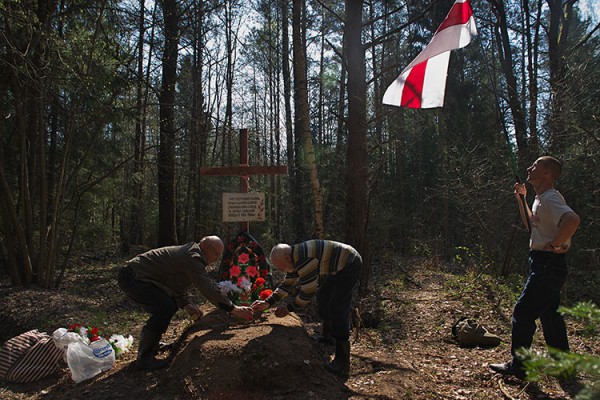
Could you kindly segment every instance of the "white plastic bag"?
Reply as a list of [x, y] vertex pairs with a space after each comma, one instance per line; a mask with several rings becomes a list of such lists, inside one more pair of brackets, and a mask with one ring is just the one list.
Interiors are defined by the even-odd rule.
[[74, 342], [69, 343], [66, 351], [67, 363], [70, 370], [73, 381], [77, 383], [90, 378], [102, 372], [109, 370], [113, 365], [115, 361], [115, 353], [110, 343], [106, 339], [102, 338], [88, 344], [86, 344], [79, 340]]
[[70, 332], [65, 328], [57, 328], [53, 333], [52, 337], [53, 341], [57, 347], [65, 351], [70, 343], [76, 342], [82, 340], [81, 336], [74, 332]]

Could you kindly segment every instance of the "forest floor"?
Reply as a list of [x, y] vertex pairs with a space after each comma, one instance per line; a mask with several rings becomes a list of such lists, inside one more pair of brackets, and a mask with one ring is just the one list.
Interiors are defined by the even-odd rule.
[[[292, 314], [280, 319], [267, 312], [251, 322], [237, 320], [207, 304], [203, 306], [206, 315], [195, 323], [178, 312], [164, 338], [176, 341], [171, 349], [159, 355], [172, 361], [167, 369], [151, 372], [134, 369], [135, 348], [145, 316], [137, 306], [125, 298], [115, 283], [119, 263], [84, 261], [67, 272], [59, 290], [32, 288], [11, 289], [5, 279], [0, 280], [0, 338], [2, 342], [25, 331], [36, 328], [51, 334], [54, 329], [80, 323], [99, 326], [105, 333], [130, 334], [135, 338], [134, 349], [120, 356], [111, 370], [75, 385], [65, 364], [57, 374], [30, 384], [17, 384], [0, 381], [0, 398], [8, 400], [85, 398], [90, 399], [277, 399], [517, 399], [572, 399], [586, 381], [586, 376], [564, 385], [554, 378], [530, 383], [493, 374], [487, 367], [488, 362], [505, 362], [509, 356], [510, 316], [514, 298], [504, 292], [501, 286], [479, 274], [452, 274], [429, 261], [418, 261], [376, 266], [374, 283], [359, 302], [360, 325], [352, 331], [351, 376], [345, 382], [323, 369], [323, 362], [332, 356], [333, 347], [319, 344], [311, 339], [319, 325], [311, 309], [299, 316]], [[451, 337], [451, 325], [462, 316], [469, 316], [506, 341], [493, 348], [461, 348]], [[600, 355], [600, 339], [581, 336], [576, 322], [568, 320], [572, 351]], [[535, 348], [543, 349], [542, 337], [538, 332], [534, 344]]]

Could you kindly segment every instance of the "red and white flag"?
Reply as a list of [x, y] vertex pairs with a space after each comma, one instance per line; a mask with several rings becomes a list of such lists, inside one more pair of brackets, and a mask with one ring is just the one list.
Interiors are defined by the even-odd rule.
[[447, 16], [438, 28], [429, 44], [421, 52], [402, 72], [388, 88], [385, 93], [383, 99], [384, 104], [414, 108], [431, 108], [443, 106], [450, 51], [461, 48], [470, 43], [471, 37], [477, 34], [473, 12], [469, 0], [456, 0]]

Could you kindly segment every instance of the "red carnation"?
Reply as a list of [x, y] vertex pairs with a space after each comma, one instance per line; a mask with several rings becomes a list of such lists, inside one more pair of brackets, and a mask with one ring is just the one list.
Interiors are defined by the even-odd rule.
[[240, 273], [240, 267], [236, 265], [235, 265], [229, 270], [230, 276], [235, 277], [237, 277]]
[[249, 260], [249, 256], [247, 253], [243, 253], [238, 256], [238, 263], [241, 264], [247, 264]]
[[256, 266], [250, 266], [246, 268], [246, 272], [249, 277], [254, 277], [258, 275], [258, 272]]
[[269, 289], [264, 289], [266, 290], [261, 291], [260, 295], [259, 295], [261, 300], [265, 300], [271, 296], [273, 292]]

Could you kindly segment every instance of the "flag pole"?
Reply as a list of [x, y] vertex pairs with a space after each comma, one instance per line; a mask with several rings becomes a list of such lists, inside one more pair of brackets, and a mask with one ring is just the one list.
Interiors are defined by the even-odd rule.
[[[522, 183], [518, 173], [518, 170], [513, 146], [506, 127], [504, 117], [500, 108], [499, 97], [496, 87], [485, 52], [480, 36], [479, 34], [477, 40], [478, 40], [484, 60], [484, 62], [492, 90], [493, 94], [494, 94], [497, 116], [500, 120], [503, 132], [508, 149], [512, 169], [517, 183]], [[527, 209], [526, 199], [524, 195], [520, 193], [519, 197], [522, 204], [527, 225], [528, 232], [531, 232], [531, 221]]]

